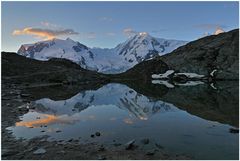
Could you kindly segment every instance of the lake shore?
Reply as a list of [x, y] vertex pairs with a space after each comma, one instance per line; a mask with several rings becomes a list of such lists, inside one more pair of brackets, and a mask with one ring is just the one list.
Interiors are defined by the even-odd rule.
[[[58, 159], [87, 159], [92, 160], [101, 159], [127, 159], [125, 160], [134, 159], [191, 159], [193, 158], [183, 154], [173, 154], [167, 151], [162, 147], [157, 147], [148, 149], [144, 148], [145, 144], [136, 143], [128, 149], [126, 149], [126, 143], [122, 144], [118, 144], [118, 140], [112, 142], [114, 143], [104, 145], [97, 142], [91, 143], [82, 143], [78, 140], [58, 141], [48, 141], [46, 137], [36, 138], [28, 140], [21, 139], [17, 139], [12, 135], [10, 131], [6, 129], [7, 127], [14, 126], [17, 121], [20, 121], [19, 117], [28, 112], [28, 109], [24, 108], [17, 108], [20, 106], [35, 99], [25, 91], [19, 88], [21, 86], [12, 84], [10, 85], [2, 84], [2, 151], [2, 159]], [[89, 139], [92, 139], [90, 135], [89, 133]], [[40, 154], [33, 154], [38, 152]]]

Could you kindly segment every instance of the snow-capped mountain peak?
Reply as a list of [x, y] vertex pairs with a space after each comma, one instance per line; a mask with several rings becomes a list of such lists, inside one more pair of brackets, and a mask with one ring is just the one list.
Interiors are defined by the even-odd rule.
[[[187, 42], [183, 41], [174, 40], [158, 39], [154, 37], [153, 37], [146, 32], [140, 32], [131, 37], [125, 42], [121, 44], [119, 44], [116, 48], [116, 52], [117, 50], [118, 54], [123, 56], [125, 61], [128, 61], [129, 63], [133, 63], [134, 65], [142, 61], [152, 58], [156, 56], [165, 54], [172, 51], [173, 50], [180, 46], [185, 44]], [[171, 42], [177, 42], [177, 44], [171, 44]]]
[[24, 56], [31, 58], [45, 61], [51, 58], [63, 58], [68, 59], [78, 64], [82, 67], [86, 69], [93, 70], [104, 73], [118, 73], [123, 72], [129, 69], [140, 62], [145, 60], [150, 59], [156, 56], [165, 54], [169, 52], [186, 43], [185, 41], [171, 40], [161, 39], [153, 37], [146, 32], [141, 32], [134, 35], [124, 42], [118, 45], [114, 48], [109, 49], [105, 48], [90, 48], [80, 43], [69, 38], [65, 40], [57, 39], [55, 38], [51, 40], [43, 41], [38, 42], [33, 44], [26, 44], [21, 46], [17, 53]]

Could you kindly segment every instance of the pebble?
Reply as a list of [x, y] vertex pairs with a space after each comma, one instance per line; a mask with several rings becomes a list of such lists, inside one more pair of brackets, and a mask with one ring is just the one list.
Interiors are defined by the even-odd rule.
[[101, 145], [98, 150], [99, 151], [104, 151], [106, 149], [102, 146], [104, 145]]
[[155, 142], [155, 146], [160, 149], [164, 149], [163, 148], [160, 144], [156, 143]]
[[106, 160], [106, 157], [104, 156], [100, 156], [99, 155], [98, 160]]
[[239, 129], [230, 128], [229, 131], [231, 133], [239, 133]]
[[73, 140], [74, 139], [69, 139], [68, 142], [72, 142]]
[[46, 150], [42, 148], [41, 148], [37, 149], [37, 150], [32, 153], [34, 154], [42, 154], [46, 153]]
[[95, 134], [96, 136], [100, 136], [101, 135], [100, 132], [96, 132]]
[[56, 133], [62, 132], [61, 131], [61, 130], [57, 130]]
[[20, 94], [21, 97], [29, 97], [31, 95], [29, 94]]
[[96, 136], [93, 134], [91, 134], [91, 137], [94, 138]]
[[142, 139], [141, 143], [142, 142], [144, 144], [149, 144], [149, 139], [148, 138]]
[[128, 150], [132, 149], [134, 146], [135, 140], [136, 139], [132, 140], [127, 143], [126, 144], [126, 148], [124, 149]]
[[145, 154], [148, 155], [154, 155], [155, 154], [155, 150], [150, 150], [152, 151], [149, 151]]

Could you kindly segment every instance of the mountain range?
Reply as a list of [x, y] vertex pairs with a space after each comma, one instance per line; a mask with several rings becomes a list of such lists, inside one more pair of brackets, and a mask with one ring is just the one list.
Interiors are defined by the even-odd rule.
[[26, 57], [34, 59], [46, 61], [52, 58], [64, 58], [72, 61], [78, 64], [85, 69], [92, 70], [103, 73], [119, 73], [124, 72], [139, 63], [143, 61], [151, 59], [157, 56], [160, 56], [170, 52], [181, 46], [186, 44], [188, 41], [175, 40], [171, 40], [160, 38], [156, 38], [152, 36], [145, 32], [141, 32], [134, 35], [124, 42], [119, 44], [114, 48], [90, 48], [85, 45], [73, 40], [69, 38], [65, 40], [57, 39], [56, 38], [51, 40], [38, 42], [33, 44], [25, 44], [21, 46], [17, 53]]

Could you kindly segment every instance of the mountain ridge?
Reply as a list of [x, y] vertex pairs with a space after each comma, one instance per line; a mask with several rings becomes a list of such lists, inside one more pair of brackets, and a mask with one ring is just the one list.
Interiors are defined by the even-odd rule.
[[58, 39], [54, 39], [46, 41], [42, 41], [32, 44], [25, 44], [21, 46], [17, 53], [21, 55], [35, 59], [42, 60], [47, 60], [53, 57], [60, 58], [65, 58], [70, 60], [78, 64], [83, 68], [109, 74], [121, 73], [129, 69], [135, 65], [145, 60], [151, 59], [159, 55], [163, 55], [170, 52], [178, 47], [187, 43], [186, 41], [174, 40], [170, 40], [159, 38], [153, 37], [147, 33], [139, 33], [126, 40], [125, 42], [121, 43], [114, 48], [90, 48], [85, 45], [73, 40], [69, 38], [65, 40]]

